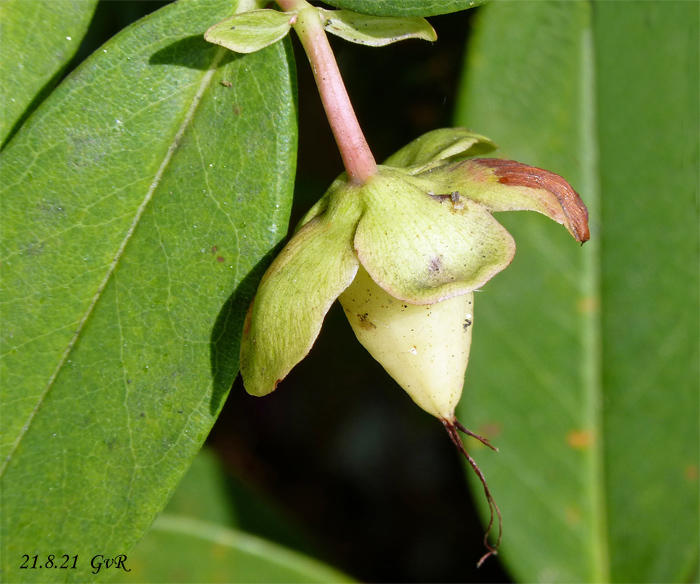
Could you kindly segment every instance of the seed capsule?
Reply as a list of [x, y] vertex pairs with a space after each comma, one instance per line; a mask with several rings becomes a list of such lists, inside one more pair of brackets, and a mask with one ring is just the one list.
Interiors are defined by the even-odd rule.
[[[473, 292], [467, 293], [432, 304], [409, 304], [390, 295], [374, 282], [362, 265], [351, 285], [338, 297], [358, 340], [420, 407], [432, 415], [441, 419], [451, 439], [473, 468], [481, 482], [490, 508], [490, 519], [483, 541], [488, 552], [479, 560], [479, 566], [490, 556], [496, 554], [501, 536], [501, 513], [490, 492], [484, 476], [476, 463], [466, 450], [458, 434], [459, 430], [496, 450], [487, 440], [470, 431], [454, 418], [454, 410], [461, 396], [470, 350], [473, 320]], [[488, 536], [496, 518], [498, 519], [498, 537], [494, 546], [489, 542]]]
[[432, 304], [417, 305], [407, 303], [391, 296], [373, 281], [364, 268], [360, 267], [352, 284], [339, 298], [348, 319], [359, 341], [423, 410], [439, 418], [450, 421], [454, 420], [454, 411], [461, 395], [469, 354], [473, 316], [473, 292]]

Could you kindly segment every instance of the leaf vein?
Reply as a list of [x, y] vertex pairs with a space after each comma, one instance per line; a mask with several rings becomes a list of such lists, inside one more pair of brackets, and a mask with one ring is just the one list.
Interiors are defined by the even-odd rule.
[[0, 477], [2, 477], [9, 463], [36, 415], [78, 340], [86, 324], [114, 273], [119, 262], [141, 219], [176, 151], [185, 132], [191, 123], [203, 96], [210, 84], [219, 63], [227, 50], [222, 48], [215, 53], [210, 66], [204, 74], [190, 106], [167, 151], [141, 203], [137, 209], [134, 218], [121, 243], [103, 279], [79, 323], [78, 328], [63, 352], [56, 367], [50, 377], [34, 408], [22, 428], [0, 469]]

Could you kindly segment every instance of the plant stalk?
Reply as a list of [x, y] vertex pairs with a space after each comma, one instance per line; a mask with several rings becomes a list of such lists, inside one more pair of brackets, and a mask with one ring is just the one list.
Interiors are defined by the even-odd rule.
[[316, 9], [304, 0], [276, 0], [279, 6], [286, 12], [295, 12], [295, 18], [292, 25], [298, 35], [309, 60], [324, 108], [347, 173], [352, 182], [362, 184], [376, 173], [376, 163], [362, 131], [353, 108], [322, 24], [320, 15]]

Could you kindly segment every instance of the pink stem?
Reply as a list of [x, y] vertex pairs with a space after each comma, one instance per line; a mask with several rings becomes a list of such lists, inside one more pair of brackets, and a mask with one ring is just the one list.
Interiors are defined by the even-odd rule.
[[361, 129], [348, 95], [318, 12], [304, 0], [276, 0], [282, 9], [288, 12], [293, 11], [297, 13], [292, 25], [299, 37], [309, 60], [325, 111], [348, 175], [353, 182], [363, 184], [376, 173], [376, 163]]

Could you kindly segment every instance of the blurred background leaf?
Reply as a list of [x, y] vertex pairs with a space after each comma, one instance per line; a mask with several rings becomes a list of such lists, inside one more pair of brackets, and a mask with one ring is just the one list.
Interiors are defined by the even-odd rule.
[[[303, 532], [270, 503], [265, 501], [256, 493], [246, 489], [239, 479], [228, 474], [211, 451], [204, 449], [199, 453], [165, 509], [144, 538], [128, 556], [126, 564], [130, 571], [115, 571], [117, 582], [182, 583], [203, 582], [350, 582], [347, 577], [309, 558], [242, 530], [248, 523], [259, 534], [272, 527], [273, 540], [280, 541], [279, 535], [286, 525], [289, 534], [295, 534], [294, 548], [298, 549], [304, 545], [298, 536]], [[247, 514], [246, 509], [252, 506], [252, 513]]]
[[[2, 233], [3, 321], [2, 398], [3, 422], [2, 483], [3, 497], [2, 542], [7, 580], [56, 578], [46, 570], [16, 572], [24, 552], [80, 555], [124, 553], [146, 530], [199, 449], [216, 418], [237, 371], [238, 344], [243, 316], [271, 250], [286, 233], [293, 181], [296, 146], [296, 110], [293, 73], [286, 43], [248, 57], [239, 57], [203, 41], [202, 31], [236, 9], [229, 0], [203, 0], [172, 4], [122, 31], [74, 71], [33, 114], [3, 153]], [[79, 568], [63, 576], [85, 581], [89, 567], [81, 562]]]
[[163, 512], [173, 515], [182, 515], [216, 523], [226, 526], [234, 526], [238, 524], [235, 505], [229, 489], [227, 474], [220, 464], [216, 455], [204, 447], [193, 460], [191, 465], [177, 487]]
[[186, 517], [163, 514], [158, 518], [145, 538], [129, 556], [128, 564], [130, 572], [118, 571], [114, 582], [145, 582], [157, 584], [204, 582], [215, 583], [246, 582], [253, 583], [310, 583], [351, 582], [347, 577], [311, 559], [267, 541], [234, 529], [225, 528], [213, 523]]
[[232, 473], [222, 462], [216, 453], [206, 447], [198, 453], [165, 509], [163, 513], [192, 517], [236, 528], [295, 549], [310, 555], [318, 555], [319, 546], [311, 538], [302, 525], [284, 511], [277, 502], [249, 485], [243, 476]]
[[698, 143], [698, 4], [683, 2], [643, 3], [611, 2], [521, 2], [490, 4], [479, 13], [469, 50], [456, 121], [486, 134], [504, 148], [497, 155], [553, 170], [568, 178], [590, 207], [592, 239], [580, 250], [561, 228], [540, 217], [498, 215], [514, 235], [519, 249], [512, 266], [487, 285], [476, 301], [476, 329], [460, 415], [474, 429], [490, 436], [502, 450], [497, 456], [473, 447], [504, 514], [505, 532], [502, 554], [515, 578], [522, 581], [688, 582], [697, 568], [698, 534], [698, 220], [697, 195]]
[[4, 0], [0, 5], [0, 47], [1, 51], [0, 66], [0, 99], [2, 106], [0, 113], [0, 144], [4, 144], [15, 129], [50, 91], [60, 79], [60, 75], [78, 49], [95, 10], [97, 0], [61, 0], [59, 4], [54, 0]]

